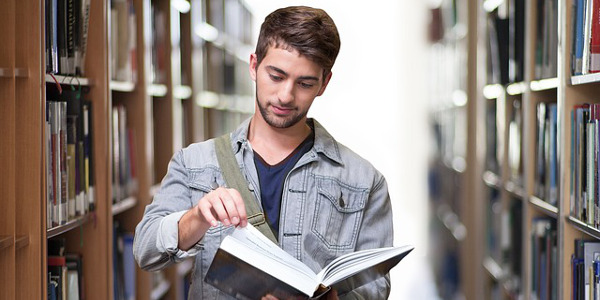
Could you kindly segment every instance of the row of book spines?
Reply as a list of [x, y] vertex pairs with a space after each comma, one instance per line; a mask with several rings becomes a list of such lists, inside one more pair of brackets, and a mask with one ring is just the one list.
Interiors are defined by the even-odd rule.
[[91, 0], [45, 0], [45, 9], [46, 25], [45, 29], [46, 43], [46, 72], [52, 74], [75, 75], [84, 75], [84, 64], [87, 45], [89, 22]]
[[118, 81], [133, 82], [137, 82], [136, 35], [136, 17], [133, 0], [112, 0], [110, 12], [111, 28], [111, 39], [110, 43], [111, 55], [111, 79]]
[[83, 269], [81, 256], [77, 254], [67, 254], [63, 256], [59, 255], [49, 255], [47, 258], [48, 276], [47, 289], [47, 296], [48, 300], [61, 300], [65, 299], [72, 300], [81, 300], [85, 299]]
[[600, 299], [600, 258], [599, 254], [600, 248], [600, 242], [593, 240], [587, 240], [579, 239], [575, 241], [574, 252], [571, 257], [571, 269], [572, 299], [579, 300], [595, 300]]
[[543, 218], [541, 219], [534, 219], [532, 222], [531, 241], [532, 245], [531, 251], [532, 255], [531, 294], [537, 296], [537, 299], [555, 299], [557, 294], [557, 266], [557, 240], [556, 221], [551, 219]]
[[599, 193], [599, 181], [600, 145], [597, 143], [600, 142], [600, 104], [584, 104], [574, 106], [571, 115], [571, 154], [570, 209], [570, 214], [591, 226], [597, 228], [600, 226]]
[[600, 0], [574, 0], [572, 10], [573, 21], [572, 56], [572, 74], [577, 75], [584, 75], [586, 74], [600, 72]]
[[76, 103], [72, 101], [47, 101], [46, 138], [46, 176], [47, 228], [50, 228], [65, 224], [71, 219], [85, 214], [94, 209], [95, 202], [91, 153], [91, 133], [90, 129], [91, 115], [91, 102], [86, 102], [82, 104], [80, 112], [70, 110], [67, 103]]
[[557, 130], [557, 103], [551, 103], [539, 102], [536, 108], [536, 172], [535, 181], [536, 193], [540, 198], [553, 205], [556, 205], [558, 198], [558, 181]]
[[534, 76], [539, 79], [544, 78], [552, 78], [557, 76], [558, 56], [558, 0], [538, 0], [537, 13], [537, 24], [535, 62]]
[[122, 231], [117, 221], [113, 230], [113, 287], [114, 299], [136, 299], [136, 264], [133, 255], [133, 233]]
[[138, 186], [135, 161], [136, 161], [136, 145], [135, 141], [136, 137], [134, 129], [127, 127], [127, 112], [125, 106], [121, 105], [117, 105], [112, 108], [112, 148], [113, 146], [112, 168], [113, 172], [112, 176], [113, 188], [113, 204], [137, 192]]

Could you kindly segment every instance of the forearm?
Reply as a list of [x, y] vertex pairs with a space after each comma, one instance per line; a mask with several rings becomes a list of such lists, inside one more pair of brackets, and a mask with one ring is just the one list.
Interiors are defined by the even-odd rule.
[[204, 222], [199, 213], [197, 207], [194, 207], [186, 212], [179, 221], [178, 226], [178, 248], [184, 251], [187, 251], [200, 241], [204, 235], [210, 227], [210, 223]]

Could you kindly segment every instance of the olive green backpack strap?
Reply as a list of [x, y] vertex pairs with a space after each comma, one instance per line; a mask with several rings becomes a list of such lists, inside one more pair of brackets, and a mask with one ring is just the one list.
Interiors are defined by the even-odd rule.
[[248, 188], [248, 183], [243, 176], [240, 170], [232, 149], [229, 134], [225, 134], [215, 139], [215, 148], [218, 161], [223, 176], [228, 187], [235, 189], [240, 193], [244, 201], [248, 222], [253, 225], [264, 235], [278, 245], [277, 239], [266, 220], [264, 215], [253, 195]]

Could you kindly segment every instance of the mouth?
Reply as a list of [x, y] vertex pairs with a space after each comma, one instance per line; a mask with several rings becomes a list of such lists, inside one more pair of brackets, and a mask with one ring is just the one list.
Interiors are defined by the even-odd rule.
[[279, 106], [271, 105], [272, 110], [274, 114], [279, 115], [287, 115], [293, 112], [294, 110], [293, 108], [287, 107], [283, 107]]

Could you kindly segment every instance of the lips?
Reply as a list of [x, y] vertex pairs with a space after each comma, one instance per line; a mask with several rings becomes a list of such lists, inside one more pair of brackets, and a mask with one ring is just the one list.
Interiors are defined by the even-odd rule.
[[274, 114], [279, 115], [285, 115], [289, 114], [294, 111], [294, 109], [285, 107], [276, 106], [272, 105], [271, 107]]

